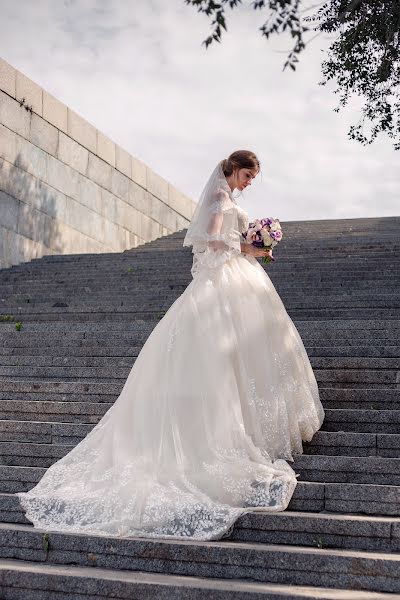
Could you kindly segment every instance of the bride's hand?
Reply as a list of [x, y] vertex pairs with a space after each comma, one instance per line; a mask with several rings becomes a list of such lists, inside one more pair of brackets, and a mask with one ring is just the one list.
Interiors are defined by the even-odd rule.
[[267, 250], [263, 248], [259, 248], [251, 244], [244, 244], [243, 249], [243, 251], [247, 254], [249, 254], [255, 257], [262, 257], [266, 255], [270, 255], [271, 251], [271, 249]]

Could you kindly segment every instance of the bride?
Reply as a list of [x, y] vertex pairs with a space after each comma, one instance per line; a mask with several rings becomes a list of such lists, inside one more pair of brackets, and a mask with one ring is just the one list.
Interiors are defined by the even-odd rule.
[[85, 438], [65, 456], [49, 467], [37, 485], [29, 491], [16, 493], [27, 517], [37, 527], [52, 531], [74, 532], [106, 535], [217, 540], [229, 534], [235, 521], [240, 515], [254, 510], [281, 511], [286, 509], [297, 484], [296, 474], [287, 461], [302, 453], [302, 441], [309, 441], [322, 424], [324, 413], [319, 397], [318, 386], [302, 341], [269, 277], [257, 260], [266, 251], [241, 242], [241, 232], [248, 228], [249, 217], [232, 196], [233, 189], [243, 190], [259, 172], [260, 164], [254, 153], [240, 149], [218, 164], [207, 181], [182, 244], [193, 248], [192, 280], [150, 334], [134, 364], [117, 400]]

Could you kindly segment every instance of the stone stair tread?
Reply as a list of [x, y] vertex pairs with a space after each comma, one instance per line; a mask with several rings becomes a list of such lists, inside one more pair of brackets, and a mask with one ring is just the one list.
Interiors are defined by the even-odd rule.
[[[232, 580], [173, 575], [135, 571], [122, 571], [110, 569], [31, 562], [3, 558], [0, 562], [0, 591], [2, 583], [14, 590], [47, 591], [57, 593], [57, 597], [76, 600], [86, 593], [95, 600], [113, 597], [122, 600], [131, 600], [134, 596], [146, 600], [156, 599], [161, 600], [188, 600], [189, 596], [193, 600], [209, 599], [211, 594], [218, 593], [218, 600], [239, 600], [243, 599], [254, 600], [258, 598], [293, 600], [386, 600], [398, 597], [397, 594], [362, 591], [305, 586], [283, 585], [271, 583], [263, 583], [233, 579]], [[44, 599], [51, 596], [43, 596]]]
[[291, 578], [290, 584], [313, 585], [344, 588], [355, 587], [371, 591], [400, 592], [400, 554], [374, 551], [325, 548], [322, 553], [320, 549], [311, 547], [223, 540], [211, 541], [199, 541], [176, 539], [150, 539], [52, 532], [46, 532], [46, 547], [40, 548], [45, 530], [26, 525], [0, 524], [0, 547], [3, 558], [17, 558], [31, 561], [33, 553], [37, 561], [69, 563], [72, 556], [75, 564], [85, 567], [89, 564], [112, 568], [117, 564], [120, 569], [151, 572], [158, 572], [199, 577], [221, 577], [225, 579], [241, 579], [246, 578], [265, 583], [288, 583], [287, 578]]

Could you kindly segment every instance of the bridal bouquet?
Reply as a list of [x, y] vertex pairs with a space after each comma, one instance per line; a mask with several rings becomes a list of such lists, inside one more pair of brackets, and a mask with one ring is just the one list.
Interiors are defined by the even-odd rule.
[[262, 257], [262, 262], [269, 263], [275, 259], [272, 255], [272, 248], [276, 246], [281, 240], [283, 236], [279, 219], [268, 218], [258, 219], [249, 224], [247, 231], [243, 232], [242, 235], [246, 242], [260, 248], [264, 248], [269, 249], [269, 253]]

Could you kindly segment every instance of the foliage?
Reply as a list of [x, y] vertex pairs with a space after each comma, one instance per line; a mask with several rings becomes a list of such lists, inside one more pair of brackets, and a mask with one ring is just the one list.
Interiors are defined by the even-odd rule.
[[[295, 71], [298, 56], [312, 39], [321, 33], [333, 34], [335, 38], [328, 51], [328, 58], [322, 62], [321, 67], [324, 78], [318, 85], [325, 85], [330, 80], [336, 80], [337, 88], [334, 93], [339, 95], [339, 105], [333, 110], [337, 112], [346, 105], [350, 96], [354, 94], [365, 98], [361, 118], [357, 125], [352, 125], [348, 133], [349, 138], [357, 140], [364, 145], [371, 144], [380, 132], [385, 132], [394, 142], [393, 149], [400, 150], [400, 0], [330, 0], [308, 7], [303, 7], [302, 0], [254, 0], [251, 4], [254, 9], [267, 11], [269, 17], [259, 30], [268, 39], [274, 34], [281, 34], [287, 30], [294, 39], [294, 45], [287, 58], [283, 70], [288, 66]], [[206, 48], [214, 41], [221, 42], [222, 29], [227, 30], [225, 8], [236, 9], [243, 0], [185, 0], [186, 4], [193, 5], [197, 10], [212, 18], [212, 32], [203, 42]], [[306, 43], [303, 35], [311, 29], [303, 23], [309, 23], [317, 34]], [[316, 13], [303, 17], [304, 12], [318, 8]], [[368, 126], [370, 130], [369, 137], [363, 128]]]

